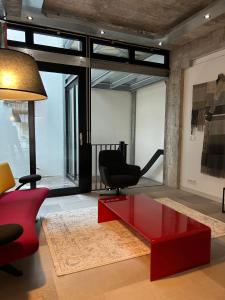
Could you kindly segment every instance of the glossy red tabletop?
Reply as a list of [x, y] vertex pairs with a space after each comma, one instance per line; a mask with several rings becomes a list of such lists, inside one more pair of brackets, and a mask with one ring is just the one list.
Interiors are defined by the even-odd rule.
[[210, 228], [156, 201], [145, 195], [121, 195], [113, 197], [105, 197], [99, 200], [109, 209], [116, 214], [119, 218], [132, 227], [152, 243], [161, 240], [169, 239], [175, 236], [183, 236], [193, 234], [193, 232], [208, 231], [210, 230]]

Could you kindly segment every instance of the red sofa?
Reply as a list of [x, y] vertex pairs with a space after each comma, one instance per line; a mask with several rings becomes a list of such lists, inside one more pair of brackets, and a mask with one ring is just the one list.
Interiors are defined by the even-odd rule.
[[13, 223], [21, 225], [23, 228], [23, 232], [21, 236], [16, 240], [10, 243], [0, 247], [0, 266], [9, 264], [32, 254], [38, 249], [39, 245], [39, 241], [35, 226], [36, 218], [39, 209], [44, 200], [48, 194], [48, 188], [35, 188], [37, 189], [25, 190], [18, 190], [4, 193], [0, 195], [0, 224], [8, 224]]

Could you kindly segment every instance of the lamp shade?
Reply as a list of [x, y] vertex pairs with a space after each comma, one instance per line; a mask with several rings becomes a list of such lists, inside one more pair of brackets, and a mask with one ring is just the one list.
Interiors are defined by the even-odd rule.
[[9, 100], [16, 101], [14, 100], [28, 101], [43, 100], [47, 98], [47, 95], [45, 90], [39, 73], [37, 64], [33, 57], [27, 54], [15, 50], [7, 49], [0, 49], [0, 99], [11, 101]]

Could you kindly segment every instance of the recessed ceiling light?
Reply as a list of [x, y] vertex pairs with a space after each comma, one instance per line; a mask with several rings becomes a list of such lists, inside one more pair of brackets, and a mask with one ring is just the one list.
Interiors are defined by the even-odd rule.
[[162, 46], [162, 42], [161, 41], [157, 44], [160, 46]]
[[27, 19], [31, 21], [33, 20], [33, 17], [31, 16], [27, 16]]
[[210, 19], [211, 15], [208, 13], [204, 15], [205, 20], [206, 19]]
[[103, 35], [106, 33], [104, 32], [106, 31], [102, 30], [99, 32]]

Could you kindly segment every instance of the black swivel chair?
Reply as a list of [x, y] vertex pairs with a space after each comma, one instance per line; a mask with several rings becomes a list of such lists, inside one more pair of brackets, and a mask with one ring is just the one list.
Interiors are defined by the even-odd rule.
[[[16, 240], [21, 236], [23, 232], [23, 228], [21, 225], [17, 224], [0, 224], [0, 247], [3, 246], [4, 246]], [[8, 264], [6, 265], [0, 266], [0, 271], [3, 271], [7, 273], [11, 274], [15, 276], [21, 276], [22, 274], [23, 273], [19, 270]]]
[[130, 186], [136, 185], [139, 180], [141, 176], [141, 171], [139, 166], [131, 165], [127, 164], [122, 152], [119, 150], [104, 150], [99, 152], [99, 166], [100, 176], [102, 181], [105, 185], [111, 189], [116, 189], [118, 195], [121, 188], [124, 188]]

